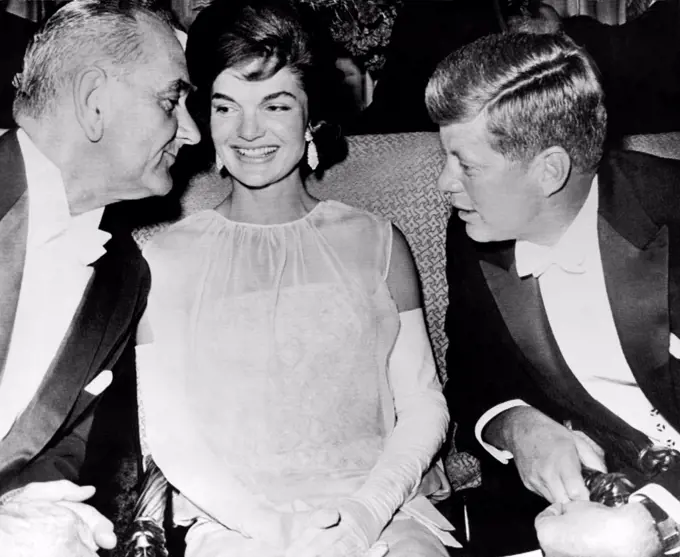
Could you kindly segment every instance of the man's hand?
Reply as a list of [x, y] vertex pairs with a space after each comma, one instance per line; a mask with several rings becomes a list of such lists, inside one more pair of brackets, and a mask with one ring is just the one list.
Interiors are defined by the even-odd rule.
[[498, 447], [509, 450], [513, 455], [520, 477], [527, 488], [543, 497], [552, 503], [563, 503], [573, 500], [589, 500], [589, 493], [582, 476], [582, 466], [605, 472], [604, 451], [582, 432], [572, 431], [553, 420], [541, 412], [529, 406], [520, 406], [505, 411], [490, 422], [484, 433], [485, 440]]
[[640, 503], [632, 503], [616, 508], [611, 508], [598, 503], [575, 501], [564, 504], [554, 504], [538, 515], [535, 522], [538, 538], [546, 557], [654, 557], [661, 549], [660, 544], [651, 515]]
[[35, 555], [50, 557], [93, 556], [99, 548], [112, 549], [116, 543], [112, 523], [93, 508], [83, 502], [94, 494], [94, 487], [81, 487], [64, 480], [54, 482], [33, 483], [5, 495], [0, 502], [0, 545], [3, 549], [3, 555], [9, 557]]

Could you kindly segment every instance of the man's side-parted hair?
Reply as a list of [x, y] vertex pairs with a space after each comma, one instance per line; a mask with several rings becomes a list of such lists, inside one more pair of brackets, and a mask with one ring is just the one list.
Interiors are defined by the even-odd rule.
[[603, 93], [597, 68], [589, 56], [566, 36], [559, 34], [504, 33], [486, 36], [455, 51], [440, 63], [430, 79], [426, 91], [426, 104], [431, 119], [440, 126], [471, 121], [481, 114], [485, 117], [492, 147], [510, 160], [527, 162], [547, 147], [560, 146], [567, 152], [575, 168], [584, 172], [593, 171], [601, 159], [606, 132], [606, 116]]
[[46, 21], [30, 43], [24, 57], [23, 71], [16, 79], [17, 90], [13, 108], [14, 118], [24, 115], [37, 119], [48, 114], [53, 110], [60, 96], [72, 84], [77, 72], [89, 64], [96, 64], [119, 75], [125, 75], [135, 63], [144, 61], [145, 54], [143, 44], [145, 29], [140, 26], [141, 20], [154, 20], [169, 26], [167, 18], [162, 13], [146, 8], [143, 0], [72, 0], [57, 11]]

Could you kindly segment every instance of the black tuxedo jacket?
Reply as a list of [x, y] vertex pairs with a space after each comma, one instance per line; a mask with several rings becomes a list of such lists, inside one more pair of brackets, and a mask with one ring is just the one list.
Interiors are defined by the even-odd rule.
[[[69, 330], [33, 400], [19, 417], [6, 437], [0, 441], [0, 494], [29, 482], [65, 479], [77, 482], [86, 454], [93, 421], [100, 398], [87, 393], [83, 388], [103, 370], [113, 370], [115, 384], [103, 393], [112, 391], [125, 374], [134, 376], [134, 359], [130, 353], [134, 348], [134, 335], [137, 323], [145, 307], [150, 281], [149, 269], [131, 236], [115, 226], [111, 208], [106, 208], [101, 227], [113, 234], [106, 246], [107, 253], [93, 264], [94, 272]], [[14, 315], [26, 252], [27, 212], [27, 188], [24, 165], [15, 131], [10, 131], [0, 139], [0, 287], [3, 297], [0, 301], [0, 308], [5, 316]], [[9, 341], [0, 329], [0, 354]]]
[[[538, 281], [534, 277], [518, 278], [514, 260], [514, 242], [480, 244], [468, 239], [462, 223], [454, 213], [449, 222], [447, 245], [447, 271], [450, 301], [445, 325], [449, 340], [446, 393], [452, 418], [458, 423], [457, 444], [462, 449], [479, 455], [487, 471], [492, 461], [474, 438], [474, 425], [485, 411], [506, 400], [521, 399], [560, 422], [571, 420], [575, 427], [586, 432], [605, 449], [611, 468], [629, 467], [640, 450], [649, 444], [649, 440], [590, 396], [571, 372], [561, 354], [551, 330], [540, 295]], [[605, 157], [599, 170], [599, 202], [598, 233], [608, 296], [624, 354], [643, 392], [675, 428], [680, 429], [680, 361], [669, 355], [669, 334], [680, 335], [680, 162], [632, 152], [612, 152]], [[680, 474], [669, 473], [666, 486], [680, 495]]]

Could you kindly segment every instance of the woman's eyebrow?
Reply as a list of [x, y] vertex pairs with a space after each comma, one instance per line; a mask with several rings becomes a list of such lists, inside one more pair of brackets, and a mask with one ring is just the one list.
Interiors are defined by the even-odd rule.
[[277, 98], [281, 96], [284, 96], [289, 97], [297, 101], [299, 99], [292, 93], [284, 90], [284, 91], [275, 92], [265, 96], [263, 100], [264, 101], [269, 101]]
[[[298, 99], [294, 94], [287, 91], [279, 91], [266, 95], [262, 100], [262, 102], [270, 101], [283, 96], [291, 98], [297, 101]], [[213, 92], [211, 99], [217, 99], [222, 100], [230, 102], [237, 102], [233, 98], [225, 94], [217, 92]]]

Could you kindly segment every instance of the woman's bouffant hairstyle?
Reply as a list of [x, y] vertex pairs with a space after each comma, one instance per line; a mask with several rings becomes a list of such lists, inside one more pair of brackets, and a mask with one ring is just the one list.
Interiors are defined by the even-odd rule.
[[[189, 101], [189, 107], [200, 127], [214, 157], [214, 150], [209, 135], [210, 98], [213, 82], [226, 68], [241, 69], [256, 60], [261, 63], [242, 77], [254, 81], [267, 79], [286, 67], [298, 78], [307, 96], [310, 123], [319, 156], [319, 174], [346, 156], [346, 143], [340, 131], [340, 123], [343, 114], [342, 75], [335, 65], [334, 50], [330, 37], [313, 25], [312, 13], [305, 10], [303, 6], [294, 6], [286, 0], [214, 0], [211, 4], [200, 12], [189, 31], [186, 52], [190, 80], [196, 88]], [[303, 163], [303, 171], [309, 172], [307, 165]]]
[[511, 160], [527, 162], [547, 147], [560, 146], [568, 153], [576, 170], [589, 173], [596, 168], [602, 156], [606, 130], [606, 114], [604, 106], [604, 96], [596, 66], [586, 52], [562, 34], [503, 33], [484, 37], [452, 53], [440, 63], [430, 79], [426, 91], [426, 104], [431, 119], [440, 126], [468, 122], [480, 115], [485, 116], [492, 148]]

